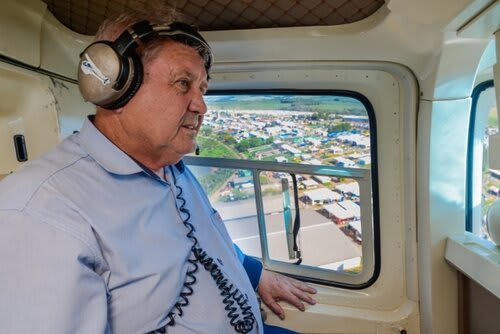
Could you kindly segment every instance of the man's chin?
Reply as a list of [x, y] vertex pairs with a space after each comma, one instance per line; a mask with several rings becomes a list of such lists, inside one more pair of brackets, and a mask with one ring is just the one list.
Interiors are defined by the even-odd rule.
[[177, 140], [177, 141], [170, 144], [169, 147], [169, 151], [173, 154], [179, 155], [182, 157], [181, 158], [185, 155], [193, 153], [196, 150], [197, 146], [196, 140], [193, 138], [182, 138], [185, 140], [181, 141]]
[[184, 150], [180, 151], [180, 154], [185, 155], [192, 154], [190, 153], [195, 153], [198, 147], [199, 146], [195, 143], [197, 142], [193, 142], [193, 144], [185, 148]]

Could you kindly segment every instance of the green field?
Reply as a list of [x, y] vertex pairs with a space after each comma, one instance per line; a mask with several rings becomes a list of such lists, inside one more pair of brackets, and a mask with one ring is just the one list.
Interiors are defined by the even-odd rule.
[[[238, 153], [231, 148], [219, 142], [213, 138], [201, 136], [197, 136], [197, 144], [201, 147], [200, 156], [226, 158], [237, 158], [239, 157]], [[198, 177], [198, 180], [208, 194], [212, 195], [227, 183], [228, 179], [232, 176], [234, 171], [231, 169], [215, 169], [212, 173]]]
[[295, 111], [340, 113], [338, 114], [347, 113], [351, 115], [366, 115], [366, 110], [363, 104], [354, 98], [346, 97], [323, 95], [304, 95], [300, 96], [294, 95], [237, 95], [235, 96], [206, 96], [206, 101], [210, 110], [272, 110]]
[[210, 157], [229, 158], [238, 158], [239, 154], [232, 148], [225, 145], [221, 143], [214, 138], [199, 135], [197, 138], [198, 145], [202, 148], [200, 151], [200, 156]]

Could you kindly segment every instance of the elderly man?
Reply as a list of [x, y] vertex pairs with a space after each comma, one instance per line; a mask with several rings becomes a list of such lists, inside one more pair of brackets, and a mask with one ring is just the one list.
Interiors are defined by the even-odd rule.
[[192, 27], [175, 21], [175, 13], [171, 9], [152, 12], [124, 14], [103, 24], [96, 36], [97, 41], [82, 52], [79, 70], [79, 86], [84, 98], [97, 105], [96, 114], [85, 121], [80, 132], [69, 137], [45, 156], [5, 179], [0, 185], [0, 249], [4, 257], [0, 282], [0, 332], [7, 333], [264, 333], [256, 289], [267, 305], [283, 319], [284, 313], [276, 301], [285, 300], [304, 311], [304, 302], [314, 304], [310, 294], [316, 291], [299, 281], [265, 270], [258, 261], [243, 254], [232, 242], [220, 217], [210, 204], [200, 185], [182, 161], [183, 156], [195, 149], [197, 135], [207, 109], [203, 98], [208, 86], [208, 75], [212, 62], [212, 53], [206, 41]]

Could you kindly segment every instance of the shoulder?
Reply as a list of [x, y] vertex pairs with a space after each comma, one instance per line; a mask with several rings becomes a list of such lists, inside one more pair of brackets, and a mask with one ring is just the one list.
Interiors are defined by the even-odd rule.
[[21, 210], [27, 205], [37, 192], [43, 191], [45, 187], [49, 186], [52, 181], [68, 171], [80, 160], [86, 157], [87, 154], [80, 149], [79, 145], [74, 142], [72, 138], [68, 138], [46, 154], [38, 159], [30, 161], [13, 173], [4, 178], [0, 183], [0, 209], [12, 209]]
[[99, 248], [91, 227], [85, 218], [68, 198], [67, 193], [79, 190], [74, 189], [73, 175], [85, 171], [87, 155], [71, 137], [62, 142], [52, 150], [38, 159], [31, 161], [15, 172], [3, 179], [0, 183], [0, 227], [2, 238], [7, 234], [30, 236], [36, 235], [40, 237], [39, 242], [49, 246], [49, 240], [54, 243], [50, 246], [56, 248], [54, 244], [69, 246], [68, 251], [72, 246], [78, 248], [96, 261], [100, 262]]

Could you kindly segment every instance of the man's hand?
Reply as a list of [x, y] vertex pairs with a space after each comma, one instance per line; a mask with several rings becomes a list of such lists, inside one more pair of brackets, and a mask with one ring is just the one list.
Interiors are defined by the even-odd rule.
[[257, 289], [258, 292], [262, 300], [282, 321], [285, 317], [284, 309], [277, 302], [282, 300], [287, 302], [302, 311], [306, 310], [303, 301], [313, 305], [317, 302], [308, 294], [315, 294], [316, 290], [308, 285], [295, 279], [267, 270], [263, 270], [261, 276]]

